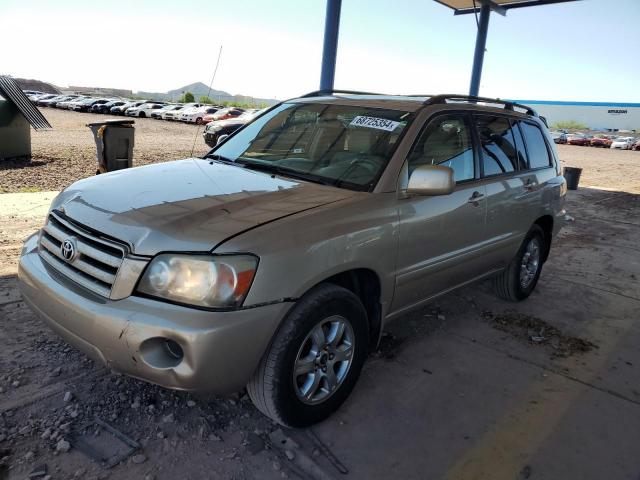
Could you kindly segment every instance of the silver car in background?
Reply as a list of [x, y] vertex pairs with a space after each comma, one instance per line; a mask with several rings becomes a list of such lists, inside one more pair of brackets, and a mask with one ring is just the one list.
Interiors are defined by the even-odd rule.
[[19, 265], [19, 284], [25, 300], [57, 332], [69, 342], [114, 370], [170, 388], [226, 394], [245, 387], [260, 411], [284, 425], [299, 426], [317, 423], [337, 409], [354, 388], [367, 354], [376, 347], [386, 323], [456, 288], [491, 277], [500, 296], [513, 302], [527, 298], [535, 287], [555, 235], [563, 225], [566, 188], [553, 142], [543, 122], [531, 108], [501, 101], [460, 96], [404, 97], [334, 91], [313, 93], [272, 107], [222, 141], [206, 156], [118, 171], [75, 182], [54, 200], [44, 228], [25, 242]]

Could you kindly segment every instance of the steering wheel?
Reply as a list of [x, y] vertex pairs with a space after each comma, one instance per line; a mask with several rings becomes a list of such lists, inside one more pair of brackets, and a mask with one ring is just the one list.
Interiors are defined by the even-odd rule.
[[341, 181], [349, 176], [353, 171], [355, 169], [359, 167], [363, 167], [369, 171], [369, 173], [373, 174], [377, 172], [380, 167], [380, 163], [368, 157], [363, 157], [362, 155], [358, 155], [355, 159], [351, 160], [348, 168], [335, 180]]

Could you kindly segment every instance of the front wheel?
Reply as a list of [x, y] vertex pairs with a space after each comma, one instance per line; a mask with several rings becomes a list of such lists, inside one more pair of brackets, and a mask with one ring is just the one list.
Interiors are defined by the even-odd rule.
[[520, 301], [526, 299], [534, 290], [540, 276], [545, 257], [546, 251], [548, 247], [544, 233], [538, 224], [534, 224], [529, 231], [516, 255], [503, 272], [494, 279], [494, 285], [497, 295], [502, 298], [509, 301]]
[[274, 338], [247, 387], [248, 393], [254, 404], [261, 412], [282, 425], [292, 427], [302, 427], [316, 423], [328, 417], [344, 402], [355, 386], [367, 354], [368, 338], [367, 314], [360, 300], [351, 291], [332, 284], [322, 284], [309, 291], [290, 311]]

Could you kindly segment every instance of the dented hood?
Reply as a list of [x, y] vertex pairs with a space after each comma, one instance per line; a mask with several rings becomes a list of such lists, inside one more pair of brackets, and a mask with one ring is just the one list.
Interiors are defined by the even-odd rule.
[[194, 158], [118, 171], [93, 177], [76, 182], [58, 196], [52, 206], [74, 221], [108, 236], [126, 242], [136, 255], [153, 255], [162, 251], [209, 251], [228, 238], [258, 226], [292, 214], [344, 199], [355, 195], [352, 191], [280, 177], [231, 165]]

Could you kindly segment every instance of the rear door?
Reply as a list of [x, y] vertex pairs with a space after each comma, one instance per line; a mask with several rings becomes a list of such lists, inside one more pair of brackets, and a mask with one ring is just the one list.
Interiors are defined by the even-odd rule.
[[475, 120], [480, 143], [482, 174], [486, 186], [487, 204], [487, 240], [486, 257], [494, 269], [503, 267], [513, 258], [524, 236], [535, 219], [533, 212], [539, 204], [539, 182], [535, 173], [531, 172], [528, 162], [528, 155], [519, 120], [497, 114], [477, 114]]
[[407, 160], [409, 175], [418, 165], [429, 164], [448, 166], [453, 169], [457, 187], [452, 194], [440, 196], [415, 196], [399, 200], [400, 230], [396, 287], [392, 309], [397, 312], [418, 305], [432, 296], [471, 280], [483, 271], [483, 262], [478, 253], [485, 238], [485, 219], [486, 211], [485, 188], [480, 179], [476, 149], [473, 140], [471, 118], [467, 113], [439, 115], [430, 120], [414, 144]]
[[533, 121], [517, 120], [514, 123], [514, 133], [518, 129], [521, 133], [527, 156], [526, 170], [521, 173], [521, 178], [523, 182], [523, 196], [526, 200], [528, 213], [528, 225], [524, 226], [528, 230], [534, 221], [546, 212], [553, 211], [552, 204], [556, 199], [556, 195], [551, 193], [555, 188], [550, 186], [550, 181], [555, 187], [557, 174], [553, 161], [552, 151], [540, 126]]

